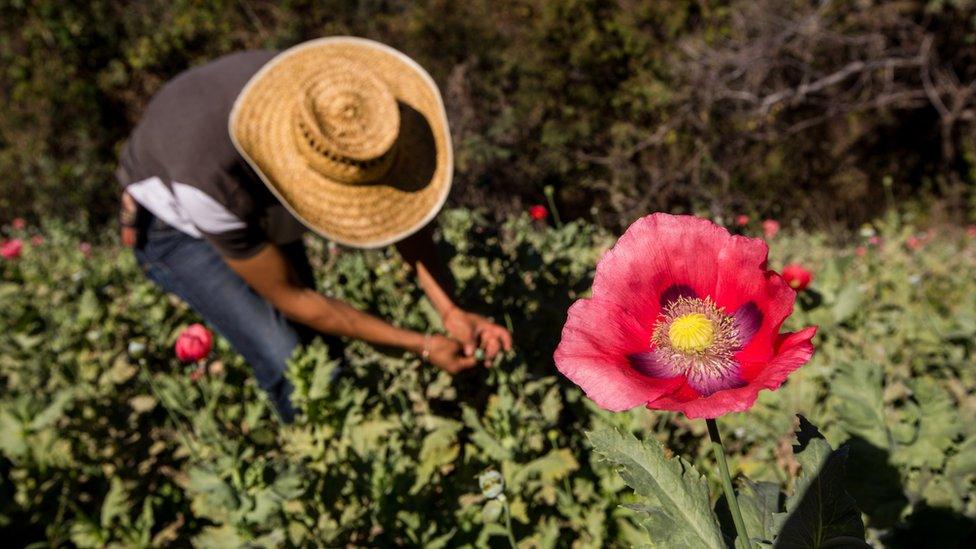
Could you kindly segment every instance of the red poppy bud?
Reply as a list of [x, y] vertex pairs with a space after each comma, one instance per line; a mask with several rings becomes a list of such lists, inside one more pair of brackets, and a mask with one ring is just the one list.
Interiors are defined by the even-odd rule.
[[18, 217], [13, 219], [11, 224], [13, 229], [18, 230], [23, 230], [26, 226], [26, 221], [22, 218]]
[[783, 278], [789, 286], [798, 292], [805, 290], [811, 282], [813, 277], [811, 272], [799, 265], [795, 264], [791, 264], [784, 267], [781, 274]]
[[966, 230], [967, 234], [969, 237], [976, 238], [976, 225], [969, 225]]
[[855, 254], [859, 257], [864, 257], [867, 253], [867, 248], [864, 246], [857, 246], [855, 250]]
[[780, 228], [780, 224], [778, 221], [771, 219], [767, 219], [762, 222], [762, 226], [764, 234], [766, 238], [772, 238], [779, 232]]
[[741, 214], [735, 217], [734, 221], [736, 226], [741, 227], [747, 226], [751, 218], [747, 215]]
[[924, 245], [923, 240], [915, 236], [910, 236], [906, 241], [905, 245], [909, 250], [916, 251], [921, 249]]
[[548, 216], [548, 212], [545, 206], [538, 204], [531, 206], [528, 211], [530, 216], [533, 220], [540, 221], [545, 220]]
[[22, 241], [19, 239], [12, 239], [4, 242], [0, 246], [0, 256], [7, 260], [13, 260], [20, 257], [23, 245]]
[[199, 323], [195, 323], [186, 328], [179, 336], [175, 345], [175, 351], [178, 359], [184, 362], [192, 362], [200, 360], [206, 357], [210, 352], [212, 348], [213, 340], [211, 332]]

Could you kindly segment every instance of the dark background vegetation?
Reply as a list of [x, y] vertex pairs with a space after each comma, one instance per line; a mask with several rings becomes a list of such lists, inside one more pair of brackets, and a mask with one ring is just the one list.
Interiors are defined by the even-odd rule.
[[854, 224], [872, 217], [892, 202], [910, 198], [936, 199], [948, 216], [961, 221], [973, 217], [976, 174], [976, 2], [969, 0], [888, 1], [874, 0], [824, 1], [765, 0], [736, 2], [669, 0], [466, 0], [329, 0], [122, 1], [2, 0], [0, 8], [0, 222], [16, 216], [53, 216], [99, 223], [112, 218], [116, 191], [113, 174], [116, 152], [153, 92], [181, 70], [241, 48], [279, 48], [324, 35], [351, 34], [377, 39], [405, 51], [430, 70], [445, 95], [456, 146], [456, 204], [490, 207], [500, 214], [543, 200], [543, 187], [553, 185], [563, 215], [588, 217], [614, 227], [653, 209], [692, 210], [720, 215], [744, 212], [800, 220], [812, 225]]

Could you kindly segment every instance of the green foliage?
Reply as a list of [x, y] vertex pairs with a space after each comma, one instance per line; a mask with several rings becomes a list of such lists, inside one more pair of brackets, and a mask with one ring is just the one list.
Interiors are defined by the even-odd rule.
[[641, 515], [641, 521], [651, 538], [651, 544], [655, 547], [699, 547], [715, 549], [725, 547], [718, 521], [711, 508], [709, 495], [704, 477], [689, 463], [680, 457], [667, 457], [664, 449], [656, 440], [644, 445], [631, 435], [625, 436], [610, 428], [603, 428], [590, 433], [589, 438], [596, 452], [615, 465], [624, 480], [646, 503], [631, 507]]
[[[97, 244], [90, 258], [78, 249], [77, 227], [45, 226], [43, 244], [26, 244], [21, 259], [0, 263], [0, 523], [14, 545], [141, 546], [504, 546], [510, 531], [521, 547], [625, 547], [697, 535], [705, 546], [727, 544], [729, 530], [703, 422], [641, 409], [616, 415], [600, 410], [556, 374], [550, 358], [569, 304], [588, 290], [593, 267], [611, 240], [605, 232], [579, 221], [554, 230], [517, 216], [497, 227], [469, 210], [450, 210], [442, 216], [440, 244], [458, 281], [461, 302], [514, 327], [517, 350], [494, 367], [452, 378], [403, 354], [351, 342], [341, 354], [319, 341], [297, 353], [289, 368], [302, 418], [294, 425], [280, 426], [245, 364], [219, 336], [204, 379], [194, 383], [172, 354], [179, 329], [199, 319], [183, 303], [163, 295], [140, 273], [130, 254], [110, 241]], [[876, 546], [911, 546], [926, 538], [948, 547], [969, 535], [976, 512], [976, 418], [974, 348], [976, 337], [976, 246], [964, 236], [945, 228], [918, 252], [902, 245], [914, 230], [893, 222], [876, 228], [886, 241], [861, 258], [814, 235], [786, 231], [771, 240], [773, 259], [802, 262], [816, 273], [812, 291], [803, 296], [787, 328], [821, 324], [815, 358], [776, 393], [763, 393], [752, 411], [721, 418], [732, 469], [740, 476], [738, 499], [754, 543], [772, 545], [787, 527], [803, 539], [825, 540], [854, 531], [849, 499], [834, 487], [846, 453], [847, 487], [862, 512], [869, 541]], [[439, 321], [394, 251], [352, 252], [309, 239], [320, 289], [413, 329], [438, 329]], [[817, 421], [834, 448], [814, 437], [798, 455], [790, 451], [795, 410]], [[829, 502], [835, 517], [818, 530], [805, 526], [812, 501]], [[696, 531], [661, 531], [660, 524], [690, 520], [684, 511], [704, 521]], [[619, 446], [614, 452], [593, 452], [585, 431]], [[834, 313], [853, 285], [860, 303], [841, 316]], [[491, 471], [498, 474], [492, 491], [478, 481]], [[39, 228], [6, 232], [27, 241]]]
[[845, 464], [848, 454], [848, 448], [833, 450], [820, 433], [801, 416], [797, 444], [793, 449], [802, 471], [793, 488], [793, 493], [785, 500], [785, 513], [775, 516], [779, 525], [774, 547], [808, 547], [813, 548], [851, 545], [851, 540], [864, 540], [864, 526], [854, 500], [845, 490]]
[[[863, 545], [864, 527], [853, 500], [844, 490], [844, 464], [847, 454], [846, 448], [834, 451], [815, 427], [800, 416], [800, 429], [797, 433], [798, 444], [793, 448], [802, 471], [795, 484], [792, 495], [785, 498], [777, 484], [767, 482], [755, 483], [745, 479], [737, 497], [751, 539], [749, 546], [786, 548], [851, 547]], [[615, 466], [624, 480], [641, 497], [641, 503], [629, 506], [640, 513], [651, 540], [650, 547], [678, 548], [683, 547], [726, 547], [719, 520], [711, 508], [711, 500], [705, 480], [695, 468], [681, 457], [669, 457], [669, 452], [657, 441], [642, 443], [631, 435], [623, 435], [614, 429], [602, 427], [588, 435], [595, 450]], [[725, 524], [725, 531], [731, 531], [731, 525]]]
[[[288, 47], [303, 40], [332, 35], [355, 35], [376, 39], [402, 49], [429, 69], [442, 90], [452, 126], [459, 192], [453, 197], [465, 206], [491, 205], [507, 213], [522, 203], [542, 203], [544, 186], [553, 186], [564, 215], [596, 218], [608, 225], [622, 225], [646, 210], [678, 207], [728, 215], [748, 210], [814, 222], [871, 218], [894, 197], [910, 199], [925, 191], [947, 197], [961, 213], [972, 212], [976, 152], [971, 115], [975, 98], [966, 90], [976, 71], [971, 49], [976, 31], [973, 2], [835, 2], [824, 8], [810, 2], [660, 0], [653, 2], [582, 0], [358, 1], [338, 0], [90, 1], [14, 0], [0, 5], [0, 223], [16, 216], [102, 221], [114, 218], [116, 153], [154, 92], [181, 71], [235, 50]], [[915, 59], [925, 54], [935, 83], [925, 86]], [[883, 176], [910, 174], [882, 188]], [[850, 44], [871, 42], [872, 48], [850, 48]]]

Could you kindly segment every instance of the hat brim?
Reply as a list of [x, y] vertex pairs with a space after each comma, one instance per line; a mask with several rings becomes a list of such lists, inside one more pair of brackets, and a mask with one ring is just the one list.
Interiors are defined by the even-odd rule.
[[[453, 172], [453, 155], [446, 113], [438, 88], [428, 73], [414, 61], [399, 51], [374, 41], [353, 37], [330, 37], [302, 43], [280, 53], [251, 78], [237, 98], [229, 119], [229, 133], [236, 148], [268, 187], [294, 216], [314, 232], [341, 244], [361, 248], [377, 248], [399, 241], [427, 225], [443, 206], [450, 191]], [[399, 105], [401, 118], [394, 163], [384, 177], [367, 184], [348, 184], [328, 177], [311, 167], [301, 154], [294, 140], [293, 115], [301, 100], [304, 82], [327, 60], [332, 61], [344, 58], [367, 66], [388, 85]]]

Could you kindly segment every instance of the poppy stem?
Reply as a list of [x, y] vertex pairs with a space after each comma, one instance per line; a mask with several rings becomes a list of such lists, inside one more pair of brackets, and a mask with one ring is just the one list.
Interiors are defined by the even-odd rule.
[[719, 466], [719, 470], [723, 488], [737, 534], [735, 544], [737, 548], [747, 549], [751, 546], [750, 541], [732, 484], [724, 447], [715, 419], [706, 419], [708, 431], [714, 453]]
[[558, 229], [562, 229], [563, 225], [559, 213], [554, 200], [554, 188], [550, 185], [546, 185], [544, 188], [544, 193], [552, 213], [555, 224]]
[[509, 504], [507, 499], [503, 502], [506, 524], [507, 536], [512, 549], [517, 549], [517, 543], [515, 540], [512, 528], [511, 515]]

